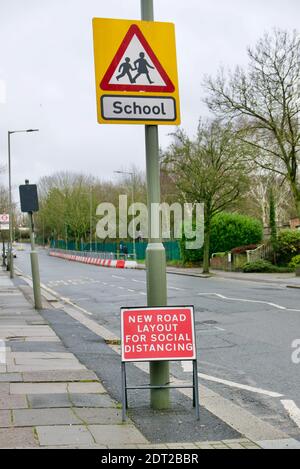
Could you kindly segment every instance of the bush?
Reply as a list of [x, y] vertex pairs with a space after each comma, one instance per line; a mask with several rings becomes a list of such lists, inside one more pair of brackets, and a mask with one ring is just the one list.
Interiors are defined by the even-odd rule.
[[295, 269], [293, 269], [289, 267], [279, 267], [274, 265], [270, 262], [265, 260], [258, 260], [258, 261], [246, 263], [243, 267], [243, 271], [246, 273], [284, 273], [291, 272]]
[[297, 255], [293, 257], [289, 263], [289, 267], [294, 269], [298, 267], [300, 267], [300, 255]]
[[[210, 251], [210, 255], [213, 253], [228, 252], [232, 249], [238, 246], [257, 246], [257, 244], [261, 242], [263, 234], [262, 225], [258, 220], [250, 217], [237, 214], [223, 212], [215, 216], [212, 221], [211, 226]], [[181, 254], [184, 262], [200, 262], [203, 257], [203, 248], [196, 250], [185, 250], [185, 238], [183, 237], [181, 241]]]
[[258, 260], [258, 261], [246, 263], [243, 267], [243, 271], [248, 273], [253, 272], [273, 272], [275, 267], [271, 262], [264, 260]]
[[283, 230], [278, 235], [276, 256], [277, 254], [277, 260], [279, 264], [287, 264], [291, 262], [292, 258], [299, 254], [300, 254], [300, 231], [296, 230]]

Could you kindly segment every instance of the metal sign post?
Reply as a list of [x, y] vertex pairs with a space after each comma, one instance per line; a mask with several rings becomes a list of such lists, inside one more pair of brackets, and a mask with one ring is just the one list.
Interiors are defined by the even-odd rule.
[[[145, 130], [148, 215], [148, 231], [149, 241], [146, 252], [147, 280], [147, 298], [148, 306], [167, 305], [166, 258], [161, 236], [161, 224], [159, 220], [160, 190], [160, 175], [158, 125], [180, 125], [180, 110], [174, 23], [154, 22], [153, 0], [140, 0], [142, 21], [93, 18], [94, 49], [97, 107], [97, 116], [99, 124], [145, 124]], [[167, 360], [150, 362], [151, 406], [155, 409], [165, 409], [169, 407], [169, 364]]]
[[30, 233], [31, 249], [30, 256], [31, 262], [32, 278], [34, 297], [35, 309], [42, 309], [42, 300], [40, 284], [40, 277], [39, 270], [38, 255], [35, 249], [35, 236], [34, 231], [33, 212], [38, 211], [39, 209], [37, 189], [37, 186], [33, 184], [29, 184], [29, 180], [26, 180], [24, 185], [19, 186], [20, 197], [21, 205], [21, 211], [27, 213], [29, 218], [30, 226]]
[[[159, 306], [167, 304], [166, 256], [164, 247], [160, 238], [156, 239], [152, 238], [152, 223], [151, 210], [152, 204], [160, 203], [160, 169], [159, 156], [158, 125], [145, 125], [145, 132], [146, 160], [147, 187], [148, 211], [148, 230], [150, 237], [146, 252], [147, 284], [147, 302], [148, 306]], [[156, 388], [155, 386], [167, 386], [169, 382], [169, 365], [168, 361], [163, 361], [159, 362], [150, 362], [150, 383], [152, 387], [150, 392], [151, 398], [151, 407], [154, 409], [164, 409], [169, 407], [169, 389], [165, 387]], [[153, 0], [141, 0], [141, 20], [154, 21]], [[160, 233], [160, 226], [158, 230]]]

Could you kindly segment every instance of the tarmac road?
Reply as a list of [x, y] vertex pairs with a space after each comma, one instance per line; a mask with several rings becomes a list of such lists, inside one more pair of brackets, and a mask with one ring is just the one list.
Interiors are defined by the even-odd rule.
[[[169, 274], [168, 279], [168, 297], [169, 305], [194, 304], [195, 311], [198, 357], [198, 368], [201, 382], [224, 397], [300, 441], [300, 364], [292, 362], [293, 342], [300, 338], [300, 290], [286, 288], [285, 285], [217, 278], [199, 278]], [[145, 271], [102, 268], [49, 257], [42, 248], [39, 252], [41, 279], [43, 284], [87, 311], [92, 319], [118, 335], [120, 328], [120, 306], [146, 306], [146, 278]], [[172, 364], [172, 372], [178, 379], [191, 380], [191, 369], [188, 362]], [[17, 252], [16, 266], [25, 274], [30, 275], [29, 251]]]

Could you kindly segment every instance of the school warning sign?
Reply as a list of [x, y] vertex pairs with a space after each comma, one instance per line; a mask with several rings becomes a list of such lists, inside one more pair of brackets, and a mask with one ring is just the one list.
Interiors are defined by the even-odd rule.
[[97, 108], [97, 116], [99, 124], [117, 124], [180, 125], [180, 110], [175, 35], [175, 27], [173, 23], [99, 18], [93, 18], [93, 28]]
[[145, 307], [135, 308], [121, 308], [121, 331], [122, 353], [122, 361], [143, 361], [166, 360], [196, 360], [196, 354], [195, 336], [194, 321], [194, 312], [192, 306], [177, 306], [175, 307], [161, 307], [149, 308]]

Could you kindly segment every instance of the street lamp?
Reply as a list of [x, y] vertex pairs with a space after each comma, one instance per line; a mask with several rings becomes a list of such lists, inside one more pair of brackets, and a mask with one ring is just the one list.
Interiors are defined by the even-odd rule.
[[13, 218], [12, 201], [12, 196], [11, 173], [11, 151], [10, 138], [12, 134], [19, 133], [27, 133], [36, 132], [40, 129], [27, 129], [25, 130], [20, 130], [8, 131], [8, 161], [9, 183], [9, 249], [8, 256], [9, 262], [10, 278], [14, 278], [13, 257], [12, 251], [13, 235], [13, 223], [12, 216]]
[[[130, 175], [132, 180], [132, 203], [134, 206], [134, 178], [135, 174], [134, 172], [124, 171], [116, 170], [118, 171], [114, 171], [114, 173], [119, 174]], [[133, 241], [133, 251], [134, 259], [136, 259], [136, 246], [135, 242], [136, 242], [135, 238], [135, 234], [134, 232]], [[133, 216], [133, 225], [134, 223], [134, 214]]]

